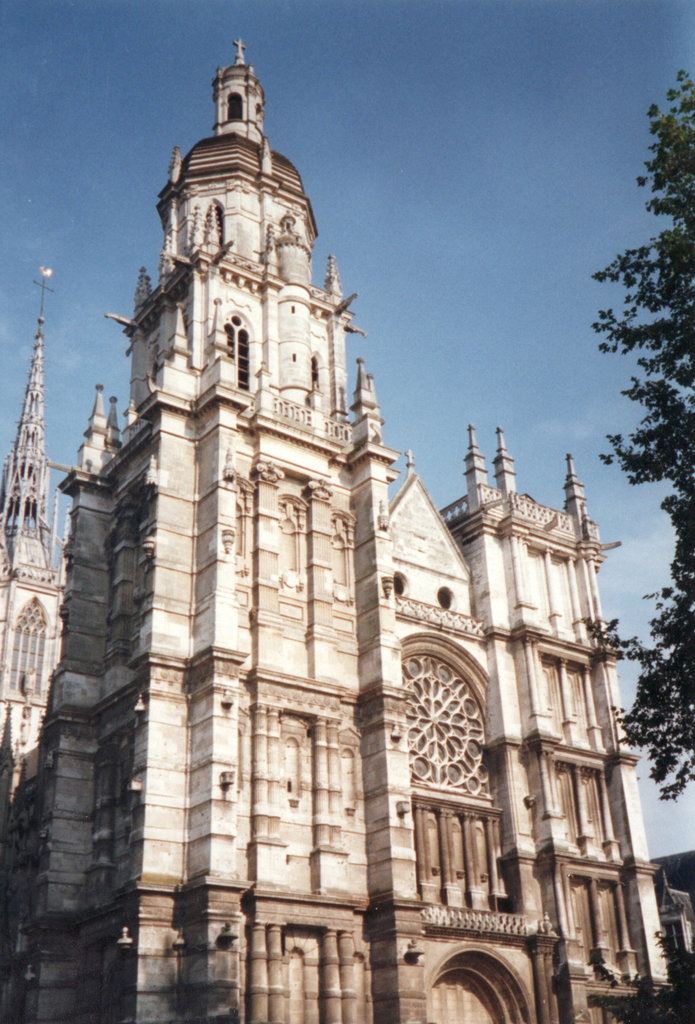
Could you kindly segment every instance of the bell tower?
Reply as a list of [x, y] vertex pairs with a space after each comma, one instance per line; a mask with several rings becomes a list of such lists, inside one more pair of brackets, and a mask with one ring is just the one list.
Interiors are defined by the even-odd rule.
[[215, 135], [234, 133], [260, 144], [263, 135], [264, 103], [264, 92], [256, 76], [252, 65], [246, 65], [244, 57], [245, 46], [239, 38], [233, 43], [237, 50], [234, 65], [218, 68], [213, 83], [213, 92], [216, 115], [214, 129]]

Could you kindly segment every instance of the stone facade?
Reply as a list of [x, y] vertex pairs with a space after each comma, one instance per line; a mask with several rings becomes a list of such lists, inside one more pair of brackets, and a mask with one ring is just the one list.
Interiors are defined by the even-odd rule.
[[41, 737], [35, 821], [42, 840], [30, 871], [33, 884], [4, 989], [3, 1020], [25, 1022], [243, 1022], [247, 1024], [465, 1024], [598, 1022], [586, 999], [603, 985], [593, 967], [600, 962], [617, 975], [661, 968], [653, 939], [658, 919], [634, 773], [635, 758], [621, 743], [612, 709], [619, 702], [613, 660], [592, 645], [583, 620], [601, 617], [595, 573], [604, 555], [570, 459], [562, 511], [541, 506], [516, 490], [513, 464], [500, 431], [492, 487], [471, 429], [466, 497], [439, 514], [409, 459], [407, 478], [390, 502], [396, 452], [386, 446], [373, 380], [360, 361], [350, 411], [344, 334], [357, 330], [332, 257], [323, 288], [312, 285], [310, 257], [317, 226], [297, 171], [263, 135], [263, 91], [239, 44], [236, 61], [214, 77], [215, 133], [184, 156], [175, 149], [158, 205], [164, 236], [156, 286], [141, 271], [133, 316], [120, 318], [130, 342], [131, 390], [124, 431], [98, 395], [78, 464], [61, 486], [72, 500], [62, 652]]

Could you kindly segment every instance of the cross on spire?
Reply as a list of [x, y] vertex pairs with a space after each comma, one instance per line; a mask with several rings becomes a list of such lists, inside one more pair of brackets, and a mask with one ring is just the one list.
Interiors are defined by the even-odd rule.
[[232, 44], [236, 47], [236, 51], [235, 65], [245, 65], [244, 52], [246, 48], [240, 38], [235, 39]]
[[53, 272], [51, 268], [41, 267], [39, 268], [42, 278], [40, 282], [36, 281], [32, 282], [41, 288], [41, 298], [40, 311], [38, 320], [39, 324], [39, 332], [44, 321], [44, 311], [45, 291], [55, 292], [46, 283], [46, 279], [51, 277]]

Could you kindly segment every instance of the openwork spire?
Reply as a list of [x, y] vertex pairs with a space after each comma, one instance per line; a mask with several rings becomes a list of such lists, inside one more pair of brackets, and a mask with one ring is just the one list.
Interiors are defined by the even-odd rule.
[[[43, 275], [41, 308], [27, 383], [15, 443], [5, 462], [0, 500], [2, 535], [11, 554], [26, 561], [46, 563], [50, 556], [50, 531], [46, 516], [48, 481], [48, 468], [45, 450], [44, 389], [44, 362], [43, 307], [45, 278], [51, 274], [42, 268]], [[22, 540], [27, 540], [29, 548], [25, 550]]]

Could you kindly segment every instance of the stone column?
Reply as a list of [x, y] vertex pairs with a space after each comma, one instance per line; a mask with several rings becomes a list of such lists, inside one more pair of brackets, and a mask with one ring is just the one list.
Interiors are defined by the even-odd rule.
[[279, 713], [276, 709], [269, 708], [267, 714], [267, 761], [268, 825], [268, 835], [278, 837], [280, 833], [280, 795], [281, 789], [280, 774], [281, 770], [280, 757], [280, 736]]
[[265, 1024], [268, 1020], [268, 970], [266, 940], [266, 925], [257, 922], [252, 925], [251, 940], [249, 982], [250, 1006], [249, 1024]]
[[529, 694], [530, 714], [532, 718], [537, 726], [539, 717], [543, 712], [540, 706], [536, 668], [533, 644], [526, 636], [522, 640], [523, 646], [526, 672]]
[[460, 890], [455, 881], [452, 865], [450, 830], [452, 812], [445, 810], [437, 813], [441, 862], [442, 868], [442, 880], [444, 899], [448, 905], [456, 905], [460, 900]]
[[547, 587], [549, 606], [549, 616], [552, 632], [557, 635], [559, 628], [559, 621], [561, 616], [557, 594], [552, 571], [552, 561], [550, 553], [547, 549], [544, 553], [544, 563]]
[[352, 933], [345, 931], [341, 931], [338, 937], [340, 972], [340, 984], [342, 995], [342, 1024], [360, 1024], [357, 1019], [357, 997], [355, 985], [354, 948], [354, 941]]
[[281, 635], [282, 623], [279, 611], [279, 582], [278, 577], [279, 541], [278, 485], [284, 476], [283, 471], [270, 462], [259, 460], [254, 468], [257, 476], [254, 557], [254, 584], [253, 597], [255, 612], [255, 627], [252, 631], [252, 655], [258, 664], [265, 664], [274, 669], [283, 669]]
[[341, 1024], [342, 1013], [341, 1008], [341, 993], [337, 933], [333, 930], [327, 930], [322, 939], [321, 962], [322, 974], [321, 994], [324, 1011], [323, 1024]]
[[280, 924], [270, 924], [268, 928], [267, 935], [268, 957], [268, 1004], [269, 1024], [284, 1024], [285, 1018], [285, 995], [283, 982], [282, 943], [282, 933]]
[[572, 608], [573, 624], [576, 639], [580, 642], [586, 642], [586, 627], [584, 622], [581, 607], [581, 601], [577, 581], [575, 560], [571, 558], [568, 561], [568, 568], [570, 596]]
[[327, 722], [327, 746], [328, 770], [330, 829], [330, 844], [334, 847], [339, 847], [341, 843], [341, 827], [342, 795], [340, 769], [340, 756], [338, 732], [338, 725], [334, 722]]
[[618, 882], [615, 887], [615, 900], [618, 916], [619, 938], [621, 948], [618, 952], [618, 963], [622, 973], [627, 974], [632, 977], [637, 969], [635, 952], [632, 946], [626, 914], [624, 896], [622, 884]]
[[604, 770], [602, 768], [598, 773], [598, 786], [601, 805], [601, 812], [603, 820], [604, 834], [603, 848], [606, 858], [617, 863], [620, 859], [620, 846], [615, 836]]
[[314, 837], [314, 847], [320, 847], [329, 844], [330, 836], [329, 803], [328, 762], [327, 737], [327, 724], [325, 719], [316, 719], [313, 729], [313, 757], [314, 775], [313, 784], [314, 808], [313, 815]]
[[496, 909], [496, 901], [499, 890], [499, 884], [493, 824], [491, 818], [485, 817], [484, 822], [487, 853], [490, 902], [491, 909]]
[[593, 852], [595, 837], [589, 825], [589, 818], [586, 791], [592, 770], [585, 767], [574, 767], [574, 773], [577, 797], [579, 826], [578, 845], [581, 852], [586, 855]]
[[582, 685], [587, 713], [587, 729], [589, 742], [592, 748], [599, 751], [603, 747], [602, 736], [602, 731], [597, 721], [595, 704], [591, 676], [588, 666], [582, 666]]
[[464, 852], [465, 877], [465, 887], [466, 897], [470, 906], [475, 908], [475, 886], [476, 878], [473, 854], [472, 817], [471, 813], [465, 813], [461, 815], [462, 827], [462, 832]]
[[562, 724], [565, 741], [573, 745], [576, 741], [576, 732], [577, 720], [573, 705], [573, 696], [571, 689], [564, 659], [558, 659], [558, 670], [561, 689], [563, 708], [563, 719]]
[[267, 749], [268, 745], [267, 728], [267, 709], [257, 704], [252, 711], [253, 722], [252, 806], [252, 835], [255, 837], [268, 835], [268, 768]]
[[307, 597], [309, 674], [313, 678], [323, 678], [332, 674], [335, 648], [335, 636], [333, 626], [332, 563], [330, 507], [331, 489], [325, 480], [310, 480], [305, 490], [309, 503], [307, 542]]

